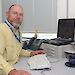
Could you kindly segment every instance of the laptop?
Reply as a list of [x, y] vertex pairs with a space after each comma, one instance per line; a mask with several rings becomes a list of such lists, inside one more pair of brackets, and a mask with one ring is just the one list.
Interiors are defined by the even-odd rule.
[[50, 40], [49, 43], [60, 46], [60, 45], [64, 45], [69, 44], [74, 41], [74, 31], [75, 19], [59, 19], [58, 21], [58, 25], [57, 38], [53, 39]]

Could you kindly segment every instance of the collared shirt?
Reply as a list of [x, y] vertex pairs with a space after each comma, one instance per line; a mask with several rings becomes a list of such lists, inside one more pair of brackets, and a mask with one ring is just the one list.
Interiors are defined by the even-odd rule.
[[[1, 73], [2, 71], [5, 72], [6, 75], [8, 74], [10, 70], [14, 69], [15, 68], [10, 65], [17, 63], [15, 62], [19, 62], [18, 61], [20, 55], [25, 56], [30, 56], [30, 52], [26, 50], [23, 50], [22, 47], [22, 34], [20, 31], [20, 42], [17, 40], [13, 33], [14, 33], [15, 33], [15, 34], [19, 39], [19, 32], [18, 34], [19, 30], [15, 30], [17, 29], [15, 28], [6, 20], [6, 21], [8, 24], [8, 25], [5, 23], [0, 24], [0, 67], [1, 71], [0, 69]], [[13, 32], [11, 30], [9, 27], [10, 26], [13, 30]]]

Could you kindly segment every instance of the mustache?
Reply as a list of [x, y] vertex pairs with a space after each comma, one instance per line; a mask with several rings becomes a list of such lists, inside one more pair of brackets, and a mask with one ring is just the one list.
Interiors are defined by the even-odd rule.
[[19, 18], [14, 19], [20, 21], [20, 18]]

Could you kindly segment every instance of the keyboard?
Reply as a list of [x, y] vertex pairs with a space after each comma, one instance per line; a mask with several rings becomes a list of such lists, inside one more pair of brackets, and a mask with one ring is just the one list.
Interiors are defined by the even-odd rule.
[[51, 67], [51, 65], [49, 61], [46, 56], [46, 54], [38, 54], [40, 55], [36, 55], [29, 58], [28, 63], [30, 67], [30, 69], [40, 70], [43, 69], [50, 69]]
[[63, 41], [70, 41], [68, 42], [72, 41], [73, 41], [73, 40], [69, 38], [70, 39], [62, 38], [56, 38], [51, 40]]
[[71, 39], [58, 38], [54, 38], [56, 39], [51, 39], [51, 44], [54, 44], [59, 46], [62, 45], [66, 45], [71, 43], [72, 42], [74, 41]]
[[69, 44], [74, 41], [71, 39], [58, 38], [54, 38], [56, 39], [46, 40], [45, 43], [56, 45], [58, 46], [63, 45]]

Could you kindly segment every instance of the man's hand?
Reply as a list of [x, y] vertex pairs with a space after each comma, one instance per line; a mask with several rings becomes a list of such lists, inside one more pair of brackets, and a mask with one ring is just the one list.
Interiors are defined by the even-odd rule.
[[29, 72], [22, 70], [11, 70], [8, 75], [31, 75]]
[[32, 52], [31, 51], [30, 56], [32, 56], [40, 54], [44, 54], [46, 53], [41, 50], [39, 50], [37, 51]]

